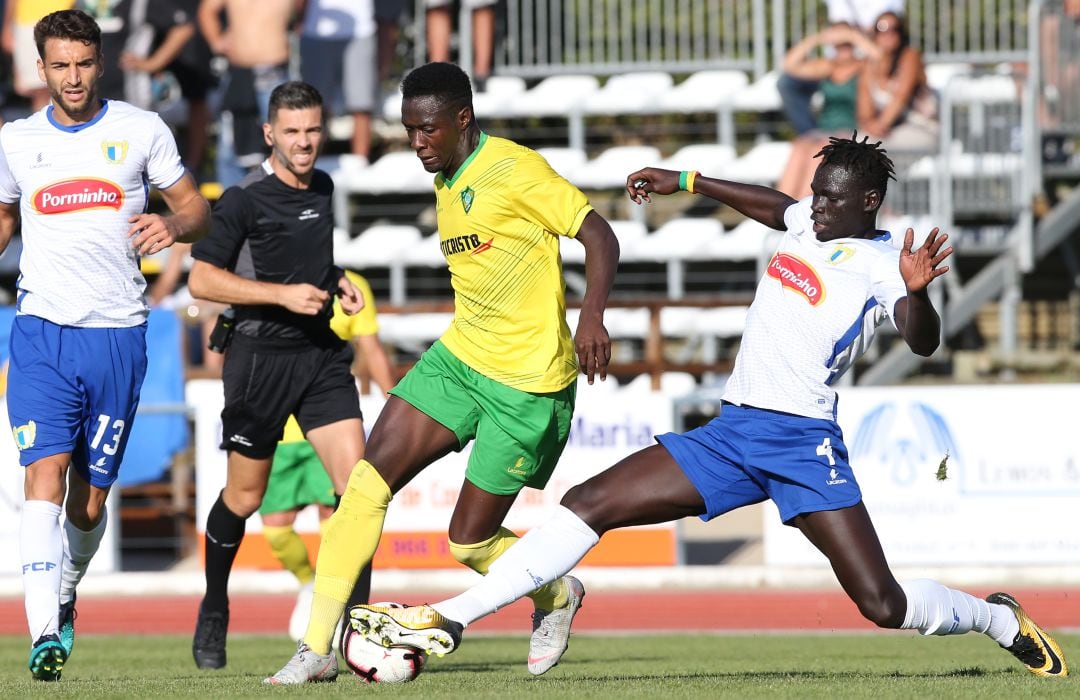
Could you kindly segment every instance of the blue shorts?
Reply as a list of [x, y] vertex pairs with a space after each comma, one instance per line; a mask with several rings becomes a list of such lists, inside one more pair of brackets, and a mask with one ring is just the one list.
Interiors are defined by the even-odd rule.
[[128, 439], [147, 366], [145, 324], [128, 328], [82, 328], [57, 325], [35, 316], [17, 315], [13, 323], [10, 340], [10, 362], [8, 378], [8, 414], [23, 467], [45, 457], [70, 452], [74, 468], [91, 485], [105, 489], [115, 481]]
[[705, 521], [740, 507], [770, 499], [776, 504], [784, 523], [803, 513], [841, 509], [860, 503], [862, 496], [850, 466], [840, 427], [834, 421], [800, 416], [724, 403], [719, 416], [703, 426], [682, 434], [670, 433], [658, 436], [657, 440], [667, 449], [701, 495], [706, 505]]

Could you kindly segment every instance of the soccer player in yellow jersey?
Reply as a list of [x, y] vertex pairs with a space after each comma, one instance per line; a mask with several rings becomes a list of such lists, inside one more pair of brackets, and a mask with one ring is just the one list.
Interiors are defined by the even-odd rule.
[[[355, 466], [339, 507], [324, 530], [308, 630], [295, 655], [268, 683], [295, 684], [333, 679], [338, 671], [330, 640], [354, 580], [375, 552], [390, 497], [433, 461], [475, 439], [465, 477], [449, 527], [450, 550], [457, 560], [482, 574], [518, 537], [501, 523], [522, 487], [544, 487], [569, 436], [579, 367], [591, 382], [606, 378], [611, 343], [602, 320], [618, 261], [619, 246], [607, 222], [591, 208], [583, 193], [558, 175], [534, 150], [482, 133], [474, 117], [469, 79], [456, 65], [432, 62], [414, 70], [402, 81], [402, 119], [412, 147], [428, 172], [435, 173], [438, 227], [455, 294], [455, 314], [451, 326], [395, 387], [369, 438], [366, 458]], [[585, 593], [579, 581], [567, 575], [531, 593], [535, 606], [528, 670], [539, 675], [555, 665], [566, 648], [571, 622]], [[587, 288], [574, 338], [567, 325], [558, 237], [574, 237], [585, 247]]]
[[[315, 503], [319, 509], [321, 525], [329, 517], [337, 503], [332, 480], [311, 444], [306, 439], [295, 417], [290, 416], [274, 455], [269, 480], [259, 511], [263, 525], [263, 533], [273, 554], [297, 579], [301, 586], [289, 624], [289, 634], [295, 640], [301, 639], [306, 629], [313, 589], [314, 572], [306, 545], [293, 526], [300, 510]], [[346, 275], [364, 300], [363, 309], [350, 317], [341, 308], [340, 301], [335, 299], [331, 328], [340, 338], [351, 341], [356, 349], [364, 358], [372, 378], [384, 393], [394, 385], [391, 363], [379, 339], [376, 306], [370, 286], [365, 277], [347, 270]], [[366, 601], [370, 590], [370, 567], [365, 567], [353, 591], [353, 598]]]

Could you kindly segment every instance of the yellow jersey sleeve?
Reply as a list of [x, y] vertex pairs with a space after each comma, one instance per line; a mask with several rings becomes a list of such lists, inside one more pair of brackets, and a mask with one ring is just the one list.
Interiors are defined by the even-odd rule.
[[515, 187], [507, 191], [509, 203], [523, 219], [534, 222], [550, 233], [572, 237], [576, 236], [585, 217], [593, 209], [584, 194], [552, 169], [545, 159], [537, 153], [531, 151], [528, 156], [520, 159], [515, 168]]
[[353, 316], [348, 316], [342, 309], [340, 300], [336, 299], [334, 305], [334, 312], [331, 322], [331, 328], [337, 336], [347, 341], [359, 336], [374, 335], [378, 333], [377, 312], [374, 297], [369, 283], [363, 276], [351, 271], [346, 271], [346, 276], [360, 292], [364, 302], [364, 308]]

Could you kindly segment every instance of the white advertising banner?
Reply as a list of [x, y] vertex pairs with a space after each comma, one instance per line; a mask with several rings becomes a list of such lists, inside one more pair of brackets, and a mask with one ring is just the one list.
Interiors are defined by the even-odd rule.
[[[1062, 564], [1080, 561], [1080, 532], [1075, 515], [1080, 498], [1080, 442], [1077, 438], [1076, 406], [1080, 404], [1080, 385], [1019, 385], [1011, 386], [971, 386], [851, 388], [841, 389], [838, 416], [854, 471], [889, 562], [894, 565]], [[781, 524], [775, 507], [765, 508], [764, 542], [767, 565], [828, 565], [823, 556], [795, 529]], [[939, 479], [939, 464], [948, 455], [943, 481]]]
[[[21, 507], [24, 500], [24, 468], [19, 465], [19, 456], [8, 421], [6, 399], [0, 397], [0, 463], [6, 465], [3, 476], [0, 480], [0, 560], [6, 563], [3, 574], [20, 574], [19, 532]], [[118, 532], [119, 520], [116, 488], [109, 496], [108, 507], [112, 512], [100, 548], [91, 563], [89, 571], [98, 573], [116, 571], [119, 567]]]
[[[546, 490], [525, 489], [509, 513], [505, 525], [520, 533], [545, 520], [568, 489], [605, 469], [629, 454], [654, 443], [653, 435], [672, 430], [672, 400], [662, 394], [635, 389], [621, 389], [598, 383], [590, 387], [584, 380], [579, 384], [575, 417], [567, 446]], [[385, 533], [446, 532], [463, 479], [471, 448], [467, 447], [459, 453], [452, 453], [433, 464], [396, 495], [388, 511], [384, 529]], [[187, 384], [187, 402], [196, 407], [197, 528], [203, 531], [209, 510], [225, 482], [226, 456], [219, 448], [221, 434], [220, 413], [223, 401], [221, 381], [199, 380]], [[384, 405], [380, 396], [364, 396], [361, 401], [366, 426], [369, 432]], [[296, 528], [299, 532], [319, 532], [315, 509], [306, 509], [297, 521]], [[255, 533], [262, 529], [256, 514], [247, 523], [247, 533]], [[654, 528], [674, 531], [674, 524]]]

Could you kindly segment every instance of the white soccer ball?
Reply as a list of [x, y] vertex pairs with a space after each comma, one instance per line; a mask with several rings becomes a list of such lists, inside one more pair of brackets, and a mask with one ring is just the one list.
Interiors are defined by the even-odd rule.
[[346, 664], [353, 673], [369, 683], [401, 683], [413, 680], [421, 673], [426, 660], [425, 653], [420, 649], [409, 646], [397, 646], [385, 647], [364, 637], [350, 626], [346, 630], [342, 651]]

